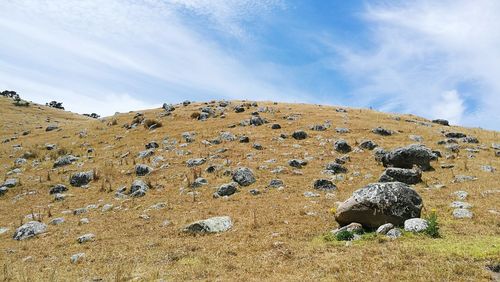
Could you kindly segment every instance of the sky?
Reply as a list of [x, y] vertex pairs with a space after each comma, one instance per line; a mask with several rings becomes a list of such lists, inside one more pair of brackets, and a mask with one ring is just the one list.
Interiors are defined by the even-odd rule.
[[163, 103], [177, 103], [185, 100], [242, 99], [323, 104], [370, 108], [386, 112], [415, 114], [429, 119], [440, 118], [448, 119], [452, 124], [500, 130], [500, 0], [386, 1], [334, 0], [145, 0], [0, 0], [0, 89], [16, 90], [24, 99], [40, 103], [62, 101], [67, 110], [80, 113], [96, 113], [105, 116], [120, 112], [158, 107]]

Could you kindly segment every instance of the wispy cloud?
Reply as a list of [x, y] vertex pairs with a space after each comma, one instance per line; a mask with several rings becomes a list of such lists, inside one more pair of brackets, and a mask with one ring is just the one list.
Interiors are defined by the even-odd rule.
[[353, 101], [360, 101], [366, 106], [375, 104], [381, 109], [400, 112], [409, 112], [433, 118], [441, 117], [448, 118], [455, 123], [474, 126], [479, 124], [491, 128], [498, 128], [500, 97], [500, 48], [500, 33], [496, 32], [500, 29], [500, 2], [487, 0], [463, 1], [407, 1], [367, 5], [362, 16], [368, 27], [371, 37], [369, 43], [363, 42], [363, 46], [350, 46], [328, 43], [335, 53], [335, 58], [330, 66], [347, 75], [354, 85]]
[[[211, 98], [240, 98], [289, 100], [304, 99], [305, 95], [295, 89], [277, 69], [249, 58], [245, 60], [230, 54], [217, 42], [188, 26], [183, 22], [176, 1], [145, 0], [141, 1], [112, 0], [104, 1], [91, 0], [87, 1], [68, 0], [64, 1], [21, 0], [17, 1], [1, 1], [0, 6], [0, 33], [8, 41], [0, 45], [0, 88], [16, 89], [29, 99], [40, 102], [56, 99], [66, 102], [71, 110], [79, 112], [97, 112], [103, 114], [111, 114], [121, 108], [122, 99], [110, 104], [102, 103], [104, 97], [115, 97], [112, 95], [128, 95], [132, 108], [158, 103], [159, 96], [169, 101], [179, 101], [187, 98], [205, 100], [207, 96]], [[274, 7], [274, 3], [253, 5], [248, 1], [228, 1], [232, 5], [213, 4], [209, 3], [226, 3], [219, 1], [186, 1], [187, 7], [201, 11], [222, 26], [229, 24], [233, 30], [238, 26], [235, 18], [244, 15], [258, 16], [259, 10]], [[78, 98], [93, 99], [93, 103], [69, 103]], [[37, 85], [49, 86], [36, 89], [27, 87]], [[253, 7], [259, 8], [252, 12]]]

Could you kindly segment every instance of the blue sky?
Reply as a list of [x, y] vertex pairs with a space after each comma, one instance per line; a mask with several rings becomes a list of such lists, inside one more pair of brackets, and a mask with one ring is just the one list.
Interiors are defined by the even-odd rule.
[[179, 102], [184, 100], [239, 99], [303, 102], [373, 108], [388, 112], [411, 113], [430, 118], [445, 118], [456, 124], [500, 130], [500, 113], [500, 1], [490, 0], [464, 1], [376, 1], [198, 0], [5, 0], [0, 2], [0, 89], [14, 89], [27, 99], [41, 103], [53, 100], [62, 101], [68, 110], [81, 113], [95, 112], [104, 115], [159, 106], [164, 102]]

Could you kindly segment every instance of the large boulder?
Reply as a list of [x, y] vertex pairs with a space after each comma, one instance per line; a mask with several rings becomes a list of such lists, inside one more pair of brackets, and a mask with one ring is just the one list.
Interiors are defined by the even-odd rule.
[[408, 146], [404, 147], [397, 148], [385, 154], [381, 159], [382, 162], [385, 167], [394, 167], [411, 169], [415, 165], [419, 166], [423, 171], [431, 169], [430, 161], [438, 159], [437, 157], [432, 151], [432, 150], [420, 144], [413, 144]]
[[423, 205], [422, 199], [417, 192], [412, 189], [406, 184], [399, 182], [388, 182], [384, 183], [373, 183], [355, 191], [351, 197], [339, 206], [335, 215], [336, 220], [342, 227], [353, 222], [357, 222], [368, 228], [374, 229], [386, 223], [391, 223], [397, 226], [402, 226], [405, 220], [412, 218], [420, 217], [421, 210]]
[[43, 223], [36, 221], [31, 221], [17, 228], [14, 234], [13, 239], [18, 240], [23, 240], [37, 235], [45, 232], [47, 228], [47, 225]]
[[222, 216], [218, 217], [214, 217], [207, 219], [194, 222], [186, 226], [183, 230], [183, 232], [194, 234], [213, 233], [223, 232], [229, 230], [233, 225], [231, 218], [228, 216]]
[[416, 184], [422, 181], [421, 177], [422, 175], [421, 171], [418, 169], [411, 169], [397, 168], [389, 167], [391, 168], [387, 168], [381, 176], [379, 180], [379, 182], [392, 182], [396, 181], [401, 182], [408, 184]]
[[337, 140], [334, 144], [334, 149], [338, 152], [343, 153], [347, 153], [351, 151], [352, 149], [350, 145], [344, 140], [340, 139], [342, 140]]
[[233, 175], [232, 179], [237, 183], [242, 186], [248, 186], [254, 183], [256, 180], [252, 170], [248, 168], [244, 167], [241, 167], [236, 169], [233, 173]]

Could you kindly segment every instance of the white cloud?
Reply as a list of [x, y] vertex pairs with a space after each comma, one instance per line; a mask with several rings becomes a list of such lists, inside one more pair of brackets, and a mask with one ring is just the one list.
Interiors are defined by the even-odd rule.
[[[500, 85], [500, 32], [500, 1], [491, 0], [465, 1], [427, 1], [406, 1], [389, 4], [383, 2], [366, 6], [363, 17], [371, 34], [372, 49], [367, 50], [366, 46], [345, 46], [330, 43], [338, 56], [332, 66], [348, 75], [354, 84], [359, 86], [353, 94], [352, 101], [364, 101], [364, 107], [373, 104], [383, 104], [382, 109], [400, 112], [410, 112], [431, 118], [448, 117], [458, 123], [471, 126], [481, 125], [490, 128], [499, 129]], [[448, 91], [455, 88], [458, 92]], [[452, 104], [443, 104], [452, 100]]]
[[[78, 108], [77, 112], [87, 112], [108, 113], [123, 110], [122, 105], [125, 101], [130, 110], [165, 101], [175, 102], [186, 99], [229, 98], [251, 99], [300, 100], [306, 99], [304, 94], [294, 89], [285, 76], [273, 66], [259, 63], [251, 58], [247, 60], [228, 54], [222, 46], [184, 23], [175, 4], [160, 0], [129, 1], [123, 0], [89, 0], [85, 1], [75, 0], [56, 1], [42, 0], [19, 0], [15, 1], [0, 1], [0, 33], [4, 39], [0, 45], [0, 88], [18, 90], [22, 96], [43, 103], [56, 96], [69, 107]], [[241, 1], [248, 4], [236, 5], [237, 1], [229, 1], [230, 5], [210, 5], [206, 2], [203, 9], [215, 9], [214, 17], [235, 24], [231, 19], [239, 15], [257, 13], [266, 6], [264, 1], [253, 13], [249, 1]], [[107, 99], [113, 102], [100, 109], [95, 107]], [[114, 99], [115, 95], [126, 95], [135, 99]], [[216, 10], [226, 6], [234, 11]], [[83, 99], [93, 102], [78, 103]], [[214, 1], [221, 4], [227, 1]]]

